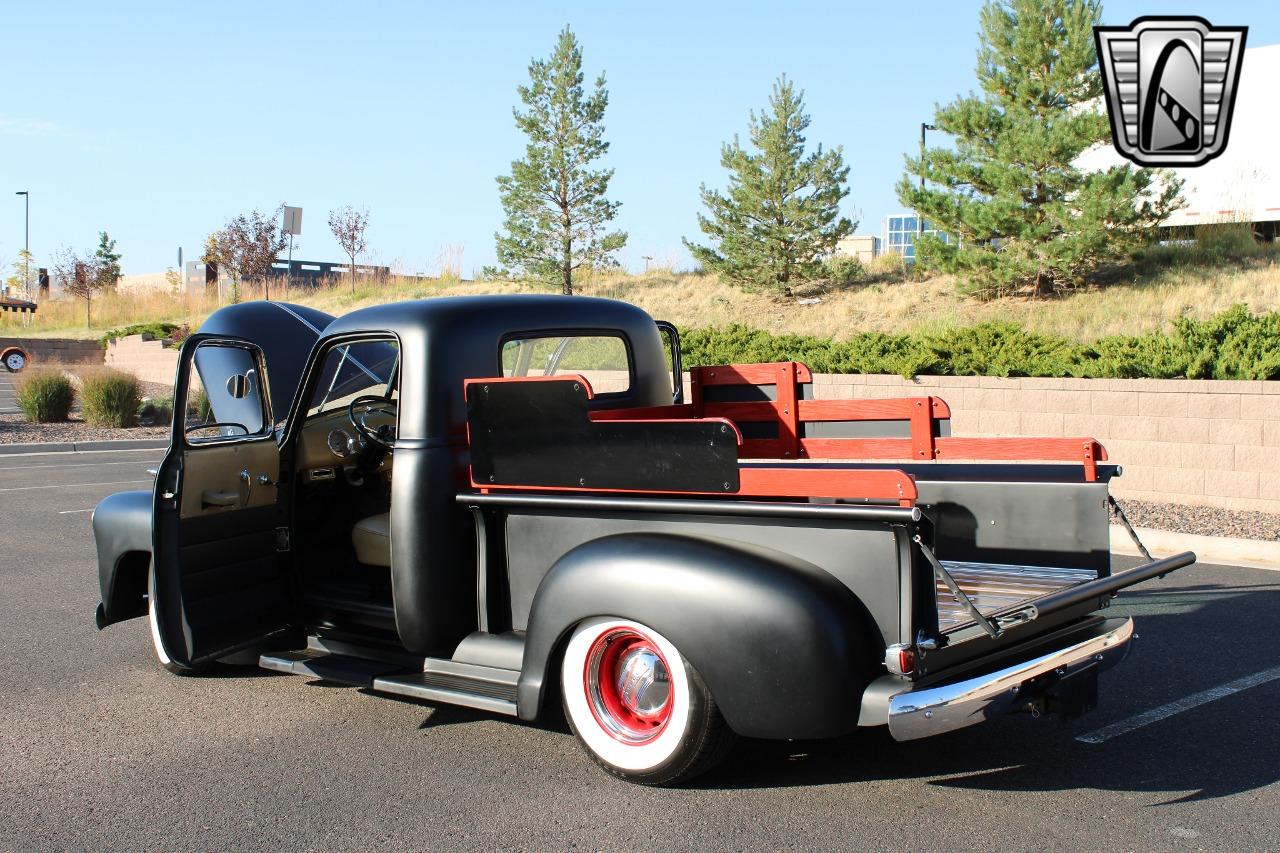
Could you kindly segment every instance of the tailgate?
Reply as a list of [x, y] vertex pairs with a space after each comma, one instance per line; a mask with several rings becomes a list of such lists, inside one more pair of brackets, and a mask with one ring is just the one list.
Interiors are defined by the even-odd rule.
[[939, 627], [945, 634], [976, 623], [993, 636], [998, 636], [1007, 627], [1025, 623], [1083, 604], [1098, 601], [1097, 606], [1105, 606], [1106, 600], [1125, 588], [1188, 566], [1197, 561], [1194, 552], [1183, 552], [1098, 579], [1090, 570], [1045, 567], [966, 563], [943, 561], [934, 566], [938, 590]]

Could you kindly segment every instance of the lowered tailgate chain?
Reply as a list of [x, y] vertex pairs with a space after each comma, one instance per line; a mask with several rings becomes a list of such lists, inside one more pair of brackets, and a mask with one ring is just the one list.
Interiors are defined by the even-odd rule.
[[1116, 500], [1113, 495], [1108, 494], [1107, 498], [1109, 506], [1136, 546], [1143, 557], [1148, 561], [1153, 561], [1152, 555], [1141, 541], [1139, 537], [1123, 509]]

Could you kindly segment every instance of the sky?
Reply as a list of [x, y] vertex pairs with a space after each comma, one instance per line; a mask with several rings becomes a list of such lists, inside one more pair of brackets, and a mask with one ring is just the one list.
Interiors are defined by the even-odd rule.
[[[936, 107], [973, 88], [979, 2], [775, 3], [734, 2], [558, 3], [313, 2], [107, 3], [10, 3], [4, 14], [6, 45], [0, 59], [0, 261], [11, 262], [24, 243], [22, 189], [31, 192], [30, 246], [39, 266], [59, 247], [93, 248], [102, 229], [117, 240], [125, 274], [159, 272], [176, 265], [178, 247], [195, 258], [206, 236], [240, 213], [287, 203], [305, 210], [294, 259], [335, 261], [343, 257], [325, 222], [329, 211], [348, 204], [370, 211], [367, 261], [414, 273], [432, 273], [460, 251], [464, 277], [495, 261], [494, 235], [503, 218], [495, 181], [525, 149], [511, 116], [531, 58], [549, 56], [559, 30], [568, 23], [580, 38], [588, 78], [604, 72], [610, 97], [606, 119], [612, 198], [623, 203], [616, 225], [631, 235], [618, 259], [637, 272], [648, 258], [682, 267], [691, 263], [680, 238], [698, 238], [699, 185], [724, 186], [719, 146], [746, 130], [749, 113], [766, 107], [772, 82], [783, 72], [806, 93], [809, 145], [842, 146], [850, 174], [844, 213], [859, 222], [858, 233], [879, 234], [883, 217], [900, 209], [894, 191], [906, 152], [916, 152], [920, 127]], [[1280, 43], [1280, 4], [1269, 2], [1113, 2], [1104, 4], [1104, 23], [1125, 24], [1143, 14], [1201, 14], [1217, 25], [1249, 25], [1248, 46]]]

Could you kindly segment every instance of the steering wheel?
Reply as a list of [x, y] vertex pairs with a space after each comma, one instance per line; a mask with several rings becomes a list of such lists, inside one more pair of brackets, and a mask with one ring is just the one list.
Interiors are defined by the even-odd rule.
[[[385, 451], [394, 451], [395, 432], [394, 421], [398, 413], [396, 401], [390, 397], [375, 395], [361, 395], [352, 400], [348, 407], [348, 417], [353, 427], [362, 438], [371, 444]], [[367, 418], [374, 413], [388, 416], [393, 420], [393, 424], [385, 424], [374, 428], [367, 423]], [[365, 410], [357, 415], [356, 409], [363, 406]]]

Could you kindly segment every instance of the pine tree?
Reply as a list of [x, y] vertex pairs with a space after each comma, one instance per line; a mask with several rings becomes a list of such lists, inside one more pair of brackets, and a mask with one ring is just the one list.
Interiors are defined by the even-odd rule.
[[743, 148], [737, 138], [722, 146], [721, 163], [730, 173], [727, 195], [702, 186], [699, 191], [710, 216], [698, 215], [699, 227], [715, 245], [708, 247], [683, 241], [698, 262], [747, 289], [760, 287], [786, 292], [793, 283], [818, 276], [823, 257], [833, 251], [838, 241], [853, 232], [857, 224], [839, 216], [839, 205], [849, 192], [845, 184], [849, 170], [843, 163], [841, 147], [825, 152], [819, 144], [815, 152], [805, 157], [805, 131], [811, 120], [804, 112], [803, 96], [784, 75], [775, 83], [767, 110], [759, 117], [752, 111], [749, 121], [749, 137], [754, 153]]
[[102, 287], [114, 287], [122, 276], [120, 263], [121, 255], [116, 250], [116, 241], [109, 238], [107, 232], [103, 231], [100, 235], [99, 244], [94, 254], [97, 273], [101, 278]]
[[533, 60], [529, 67], [530, 85], [517, 88], [525, 110], [513, 110], [517, 126], [528, 138], [525, 157], [512, 163], [511, 174], [496, 178], [505, 215], [505, 233], [495, 234], [498, 260], [507, 269], [560, 284], [565, 295], [573, 294], [574, 271], [616, 265], [614, 254], [625, 245], [627, 234], [620, 231], [605, 232], [606, 224], [616, 217], [620, 204], [605, 197], [614, 170], [589, 168], [608, 151], [602, 123], [608, 99], [604, 75], [599, 76], [589, 94], [583, 87], [582, 50], [568, 26], [559, 35], [553, 55], [547, 60]]
[[[986, 3], [981, 12], [977, 75], [981, 89], [936, 110], [934, 124], [954, 138], [954, 149], [929, 149], [920, 159], [907, 157], [907, 171], [896, 189], [901, 202], [959, 241], [946, 244], [936, 237], [924, 236], [915, 252], [918, 264], [964, 275], [975, 292], [992, 296], [1030, 288], [1042, 294], [1079, 285], [1102, 267], [1124, 260], [1149, 239], [1150, 229], [1179, 207], [1181, 183], [1168, 174], [1125, 165], [1094, 172], [1081, 171], [1074, 162], [1089, 147], [1110, 142], [1109, 124], [1100, 101], [1102, 90], [1092, 30], [1101, 15], [1098, 0], [1009, 0]], [[921, 190], [917, 180], [922, 177], [936, 186]]]

